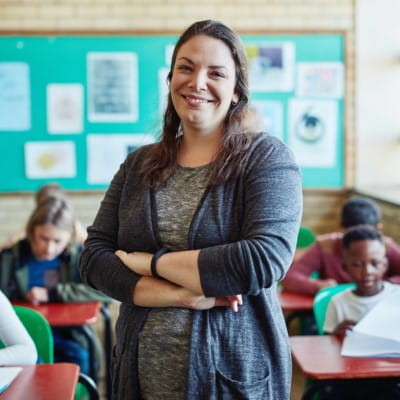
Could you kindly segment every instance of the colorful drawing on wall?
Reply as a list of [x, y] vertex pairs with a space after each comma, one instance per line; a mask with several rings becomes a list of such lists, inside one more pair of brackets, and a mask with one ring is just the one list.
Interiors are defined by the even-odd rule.
[[53, 142], [25, 142], [25, 168], [26, 176], [31, 179], [50, 178], [72, 178], [76, 176], [76, 163], [75, 144], [71, 141]]
[[54, 134], [64, 133], [67, 134], [78, 134], [83, 132], [83, 86], [80, 84], [47, 84], [47, 128], [49, 133]]
[[30, 71], [28, 63], [18, 62], [0, 62], [0, 131], [26, 131], [31, 129], [31, 109], [30, 86]]
[[249, 61], [249, 72], [250, 90], [253, 92], [285, 92], [292, 91], [294, 86], [295, 47], [292, 42], [282, 42], [284, 43], [245, 44], [247, 56]]
[[283, 140], [283, 107], [282, 103], [277, 101], [263, 100], [252, 100], [250, 107], [254, 112], [262, 130], [282, 140]]
[[289, 139], [288, 143], [295, 155], [298, 163], [302, 166], [307, 167], [313, 167], [328, 168], [335, 165], [336, 155], [337, 120], [338, 116], [337, 102], [329, 100], [315, 100], [291, 99], [289, 102]]
[[147, 134], [91, 134], [87, 136], [87, 158], [88, 162], [87, 169], [87, 181], [91, 184], [109, 184], [113, 176], [129, 152], [141, 146], [154, 142], [154, 136]]
[[344, 87], [344, 67], [343, 63], [335, 62], [317, 62], [313, 63], [299, 63], [297, 67], [297, 80], [296, 95], [299, 97], [309, 97], [332, 98], [338, 99], [343, 97]]
[[88, 103], [88, 118], [90, 122], [134, 122], [138, 120], [138, 67], [136, 54], [132, 52], [89, 52], [87, 56]]

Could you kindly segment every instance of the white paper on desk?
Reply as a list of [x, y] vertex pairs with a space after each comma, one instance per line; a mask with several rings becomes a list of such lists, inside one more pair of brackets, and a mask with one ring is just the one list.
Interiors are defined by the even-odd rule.
[[369, 335], [357, 332], [350, 331], [346, 336], [342, 344], [341, 353], [342, 356], [362, 357], [383, 357], [400, 358], [400, 341], [392, 340]]
[[363, 318], [358, 323], [353, 329], [356, 332], [362, 333], [383, 338], [400, 341], [400, 286], [399, 289], [394, 291], [387, 296], [386, 296]]
[[0, 370], [0, 393], [1, 393], [6, 389], [19, 373], [22, 369], [22, 367], [1, 367]]
[[400, 290], [396, 290], [381, 300], [358, 324], [354, 326], [353, 330], [347, 334], [342, 345], [341, 354], [345, 356], [372, 357], [395, 357], [400, 358], [400, 297]]

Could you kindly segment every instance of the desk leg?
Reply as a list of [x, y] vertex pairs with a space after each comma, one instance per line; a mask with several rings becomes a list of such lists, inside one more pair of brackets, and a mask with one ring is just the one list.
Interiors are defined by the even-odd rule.
[[103, 317], [104, 323], [104, 344], [105, 352], [106, 374], [106, 389], [107, 399], [111, 399], [111, 356], [112, 348], [111, 325], [111, 320], [107, 304], [104, 304], [101, 308], [101, 312]]
[[78, 328], [86, 338], [88, 344], [89, 360], [90, 363], [89, 368], [89, 374], [92, 379], [96, 382], [97, 382], [97, 375], [95, 361], [96, 357], [95, 356], [95, 344], [94, 333], [90, 327], [85, 325]]

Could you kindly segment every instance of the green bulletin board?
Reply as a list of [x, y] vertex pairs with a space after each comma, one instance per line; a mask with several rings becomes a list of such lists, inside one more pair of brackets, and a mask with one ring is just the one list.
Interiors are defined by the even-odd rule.
[[[166, 86], [164, 82], [172, 49], [177, 36], [171, 35], [113, 36], [0, 36], [0, 192], [35, 191], [44, 183], [57, 181], [67, 190], [97, 190], [107, 188], [108, 182], [99, 182], [89, 174], [89, 169], [98, 179], [105, 167], [116, 162], [127, 152], [158, 137]], [[329, 33], [311, 34], [277, 34], [242, 35], [248, 52], [251, 74], [251, 98], [263, 124], [292, 148], [302, 168], [304, 188], [342, 188], [344, 184], [344, 54], [345, 40], [342, 34]], [[111, 70], [119, 69], [119, 78], [132, 74], [133, 87], [126, 82], [114, 82], [119, 91], [117, 98], [111, 100], [111, 108], [107, 110], [107, 100], [102, 104], [98, 86], [91, 84], [91, 76], [102, 77], [101, 66], [105, 67], [109, 53], [122, 56], [122, 63], [111, 64]], [[60, 108], [58, 85], [73, 92], [75, 109], [80, 106], [78, 122], [73, 120], [71, 131], [50, 118], [55, 109], [68, 117], [71, 104], [64, 103]], [[66, 164], [53, 168], [54, 159], [44, 151], [42, 145], [61, 145], [61, 156]], [[29, 167], [26, 154], [28, 148], [31, 153], [29, 163], [40, 155], [40, 170]], [[272, 70], [277, 76], [263, 80]], [[321, 156], [321, 145], [327, 152], [328, 156]], [[97, 56], [101, 60], [99, 64], [91, 63]], [[120, 103], [121, 93], [129, 98]], [[92, 100], [96, 94], [100, 100], [95, 104]]]

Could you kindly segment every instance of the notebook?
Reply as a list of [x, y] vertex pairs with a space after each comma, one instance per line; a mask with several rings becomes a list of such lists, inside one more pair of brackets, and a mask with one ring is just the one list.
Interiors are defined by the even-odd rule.
[[0, 367], [0, 393], [2, 393], [10, 384], [16, 377], [22, 369], [22, 367]]

